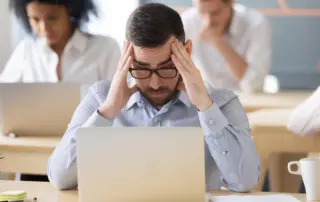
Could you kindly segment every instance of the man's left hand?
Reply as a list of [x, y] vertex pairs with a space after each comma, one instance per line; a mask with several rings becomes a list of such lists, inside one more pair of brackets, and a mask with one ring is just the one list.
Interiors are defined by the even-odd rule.
[[172, 45], [172, 50], [173, 54], [171, 56], [172, 60], [179, 72], [182, 77], [183, 83], [180, 83], [179, 90], [185, 90], [187, 93], [192, 104], [196, 106], [200, 111], [204, 111], [210, 107], [213, 103], [207, 92], [200, 72], [195, 66], [192, 61], [190, 55], [186, 51], [185, 47], [178, 40], [174, 40], [176, 41]]

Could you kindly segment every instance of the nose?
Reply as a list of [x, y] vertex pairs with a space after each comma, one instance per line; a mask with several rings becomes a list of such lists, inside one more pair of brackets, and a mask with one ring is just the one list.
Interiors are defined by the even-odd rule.
[[39, 24], [40, 32], [42, 36], [46, 36], [48, 32], [49, 28], [48, 23], [45, 21], [41, 21]]
[[161, 78], [157, 75], [154, 73], [153, 73], [150, 78], [150, 84], [149, 82], [150, 87], [152, 87], [154, 89], [158, 89], [162, 84]]

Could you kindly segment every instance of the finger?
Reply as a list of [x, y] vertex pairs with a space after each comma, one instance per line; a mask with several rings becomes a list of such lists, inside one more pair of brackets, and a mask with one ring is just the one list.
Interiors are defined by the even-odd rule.
[[178, 63], [179, 61], [180, 67], [181, 65], [180, 69], [185, 69], [185, 71], [188, 71], [188, 68], [186, 66], [188, 65], [184, 59], [183, 57], [178, 50], [178, 47], [175, 41], [172, 45], [173, 56], [174, 55], [175, 57], [173, 58], [175, 58]]
[[177, 41], [178, 50], [181, 55], [184, 59], [187, 64], [188, 64], [187, 68], [192, 69], [193, 69], [194, 65], [193, 67], [193, 63], [191, 59], [191, 58], [187, 52], [185, 48], [181, 42]]
[[189, 77], [190, 79], [190, 73], [185, 69], [181, 63], [173, 53], [171, 56], [171, 58], [172, 60], [179, 72], [183, 79], [184, 80], [188, 79]]
[[130, 66], [131, 68], [132, 62], [132, 56], [130, 56], [132, 55], [128, 56], [126, 63], [125, 63], [121, 72], [122, 73], [123, 73], [127, 74], [129, 70]]
[[177, 41], [176, 42], [177, 49], [180, 54], [182, 58], [181, 61], [182, 59], [182, 64], [186, 66], [183, 66], [189, 71], [191, 72], [192, 71], [194, 66], [192, 61], [188, 53], [187, 53], [185, 48], [181, 42]]
[[124, 58], [124, 57], [127, 52], [129, 45], [130, 44], [128, 40], [125, 40], [123, 43], [122, 49], [122, 53], [120, 57], [120, 59]]
[[118, 70], [119, 68], [120, 72], [124, 67], [128, 59], [132, 54], [133, 47], [131, 43], [127, 43], [129, 44], [127, 49], [122, 59], [120, 61]]

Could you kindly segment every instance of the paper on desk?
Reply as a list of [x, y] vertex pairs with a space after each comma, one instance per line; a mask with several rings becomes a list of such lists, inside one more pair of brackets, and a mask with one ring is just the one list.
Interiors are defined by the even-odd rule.
[[278, 195], [265, 195], [261, 196], [257, 195], [248, 195], [244, 196], [238, 195], [218, 196], [214, 196], [210, 195], [206, 197], [209, 197], [207, 198], [214, 202], [301, 202], [294, 197], [290, 195], [280, 194], [276, 194]]

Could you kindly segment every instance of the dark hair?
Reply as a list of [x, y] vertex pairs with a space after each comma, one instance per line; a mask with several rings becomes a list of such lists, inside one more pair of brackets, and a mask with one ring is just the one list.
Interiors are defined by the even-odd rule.
[[126, 30], [126, 38], [134, 44], [134, 45], [142, 47], [153, 48], [158, 47], [165, 44], [171, 36], [175, 36], [179, 40], [184, 43], [185, 37], [185, 33], [180, 15], [173, 9], [163, 4], [157, 3], [147, 3], [135, 9], [128, 19]]
[[32, 29], [29, 23], [28, 15], [27, 14], [26, 7], [29, 3], [34, 2], [49, 4], [58, 5], [64, 6], [68, 11], [70, 20], [74, 28], [78, 28], [82, 23], [89, 21], [89, 17], [90, 11], [93, 15], [98, 16], [98, 13], [96, 8], [95, 5], [92, 0], [9, 0], [9, 6], [10, 8], [21, 22], [28, 33], [32, 33]]

